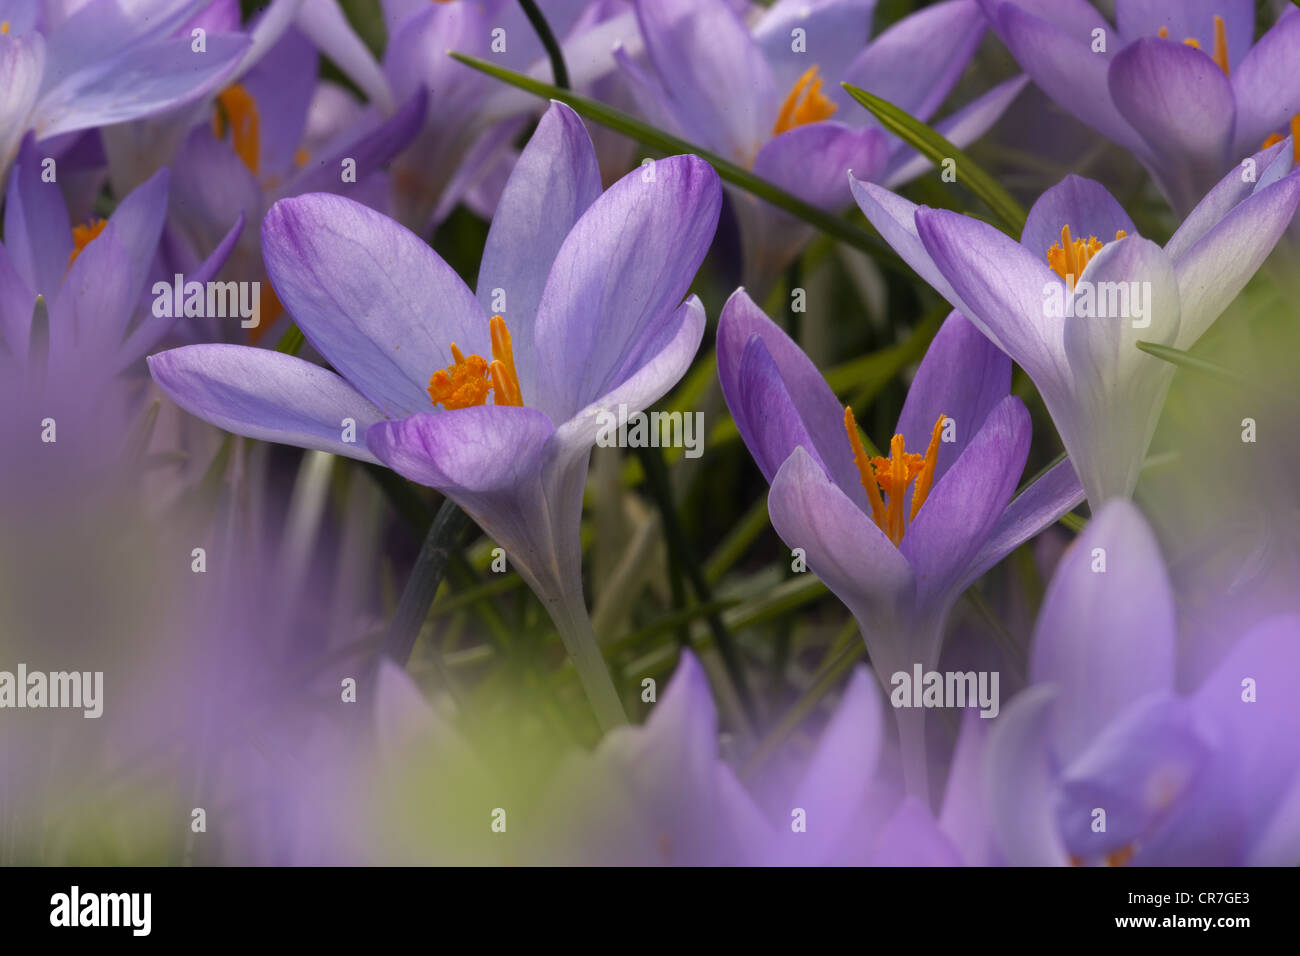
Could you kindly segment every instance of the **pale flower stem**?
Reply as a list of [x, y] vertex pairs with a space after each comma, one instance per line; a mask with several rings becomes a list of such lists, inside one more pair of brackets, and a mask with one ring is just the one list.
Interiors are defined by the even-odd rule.
[[909, 794], [921, 802], [926, 808], [930, 807], [929, 797], [928, 768], [925, 741], [925, 720], [926, 714], [924, 709], [897, 709], [896, 715], [900, 736], [900, 746], [905, 785]]
[[602, 731], [606, 732], [629, 722], [600, 649], [580, 591], [578, 596], [560, 596], [544, 601], [573, 664]]

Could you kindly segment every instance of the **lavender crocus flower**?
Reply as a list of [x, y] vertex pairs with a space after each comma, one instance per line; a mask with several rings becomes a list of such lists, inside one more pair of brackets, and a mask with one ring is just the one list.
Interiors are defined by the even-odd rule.
[[[387, 211], [389, 207], [388, 180], [381, 168], [413, 138], [426, 108], [422, 90], [385, 121], [338, 89], [318, 83], [317, 51], [297, 30], [288, 30], [267, 56], [241, 79], [218, 94], [211, 119], [193, 128], [178, 154], [174, 169], [169, 225], [174, 240], [192, 248], [208, 247], [232, 216], [243, 214], [250, 222], [261, 222], [268, 208], [278, 199], [310, 192], [335, 192]], [[237, 247], [225, 271], [226, 278], [262, 283], [258, 323], [248, 333], [250, 342], [262, 341], [283, 311], [266, 278], [257, 233], [250, 230]], [[229, 335], [231, 323], [190, 326], [196, 340], [219, 340]]]
[[953, 212], [917, 206], [880, 187], [849, 177], [853, 193], [865, 215], [912, 268], [1026, 371], [1039, 390], [1095, 508], [1108, 498], [1132, 494], [1173, 373], [1172, 366], [1136, 349], [1140, 339], [1186, 350], [1207, 330], [1257, 270], [1290, 221], [1300, 199], [1300, 176], [1290, 171], [1290, 140], [1251, 156], [1249, 165], [1228, 174], [1204, 197], [1163, 248], [1140, 235], [1118, 202], [1098, 183], [1072, 175], [1044, 193], [1032, 207], [1019, 243], [986, 223]]
[[1300, 854], [1300, 617], [1289, 615], [1266, 620], [1241, 636], [1196, 688], [1179, 688], [1175, 682], [1178, 634], [1175, 602], [1159, 547], [1141, 514], [1130, 502], [1115, 499], [1101, 508], [1057, 568], [1039, 615], [1030, 662], [1031, 687], [1007, 706], [991, 737], [986, 762], [989, 810], [1004, 853], [1012, 865], [1110, 864], [1185, 865], [1297, 864]]
[[979, 0], [991, 24], [1028, 75], [1064, 110], [1136, 155], [1178, 213], [1187, 214], [1210, 187], [1239, 159], [1258, 150], [1270, 135], [1281, 131], [1300, 110], [1300, 16], [1293, 10], [1286, 13], [1255, 43], [1254, 0], [1116, 0], [1117, 30], [1086, 0]]
[[478, 299], [425, 242], [384, 216], [339, 196], [313, 195], [284, 200], [273, 206], [263, 226], [263, 253], [276, 290], [310, 342], [339, 374], [282, 354], [225, 345], [195, 345], [154, 356], [149, 360], [155, 379], [178, 404], [205, 420], [237, 433], [385, 463], [408, 478], [438, 488], [464, 508], [507, 552], [551, 613], [605, 725], [621, 719], [621, 709], [590, 631], [582, 591], [579, 525], [587, 464], [605, 411], [640, 410], [664, 394], [689, 366], [701, 340], [706, 316], [697, 297], [683, 299], [714, 234], [721, 198], [716, 173], [694, 156], [658, 160], [653, 178], [634, 171], [602, 195], [592, 145], [576, 113], [553, 103], [517, 164], [492, 225], [480, 270]]
[[[100, 406], [106, 385], [134, 364], [166, 333], [174, 319], [154, 316], [149, 307], [151, 282], [162, 275], [157, 260], [168, 195], [168, 174], [165, 169], [122, 200], [108, 219], [73, 225], [58, 184], [43, 181], [42, 150], [27, 135], [9, 181], [5, 204], [4, 243], [0, 248], [0, 367], [6, 387], [18, 389], [45, 414], [72, 412], [59, 426], [93, 435], [97, 429], [85, 415]], [[229, 254], [244, 221], [232, 215], [232, 223], [195, 274], [201, 282], [211, 277]], [[121, 429], [112, 434], [120, 447]]]
[[[815, 206], [834, 211], [849, 205], [842, 178], [850, 167], [864, 178], [899, 185], [930, 169], [930, 163], [880, 127], [839, 85], [842, 80], [878, 94], [925, 121], [934, 114], [967, 66], [985, 29], [975, 0], [948, 0], [904, 18], [868, 44], [874, 0], [783, 0], [766, 11], [751, 28], [726, 0], [637, 0], [636, 10], [647, 53], [647, 69], [640, 66], [625, 52], [618, 57], [648, 119], [738, 163]], [[759, 296], [811, 237], [812, 229], [748, 194], [732, 189], [745, 260], [745, 284]], [[937, 128], [961, 147], [976, 139], [996, 120], [1027, 81], [1019, 77], [1001, 85], [937, 124]]]
[[[1009, 395], [1010, 365], [961, 314], [951, 314], [930, 347], [914, 379], [886, 457], [870, 457], [864, 449], [851, 410], [841, 406], [820, 374], [795, 343], [760, 311], [741, 289], [724, 306], [718, 333], [718, 364], [723, 393], [741, 434], [771, 487], [768, 503], [773, 526], [790, 547], [803, 549], [809, 566], [855, 615], [882, 685], [896, 672], [936, 666], [946, 617], [959, 594], [1010, 551], [1079, 503], [1083, 494], [1069, 461], [1061, 462], [1012, 501], [1029, 449], [1031, 424], [1021, 400]], [[924, 800], [924, 744], [920, 734], [923, 710], [898, 710], [911, 789]]]
[[0, 179], [8, 168], [26, 131], [34, 131], [39, 141], [80, 130], [120, 123], [172, 109], [213, 89], [236, 68], [251, 43], [245, 36], [207, 36], [203, 52], [195, 51], [191, 36], [173, 32], [207, 5], [208, 0], [91, 0], [65, 15], [64, 5], [33, 0], [6, 0], [0, 4]]

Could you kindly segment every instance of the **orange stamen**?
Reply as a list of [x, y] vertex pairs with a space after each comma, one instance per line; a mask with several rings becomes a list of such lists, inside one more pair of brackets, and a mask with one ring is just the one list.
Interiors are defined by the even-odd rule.
[[823, 84], [818, 74], [818, 66], [814, 65], [798, 78], [783, 103], [773, 128], [773, 135], [777, 136], [796, 127], [825, 120], [836, 112], [837, 105], [820, 92]]
[[300, 168], [306, 165], [310, 158], [310, 153], [304, 148], [299, 147], [295, 152], [293, 158], [295, 167]]
[[489, 362], [479, 355], [465, 356], [454, 342], [450, 345], [454, 363], [445, 369], [434, 373], [428, 388], [432, 404], [441, 404], [448, 410], [458, 409], [486, 404], [488, 393], [495, 390], [494, 405], [523, 406], [520, 386], [514, 362], [511, 339], [503, 318], [497, 315], [490, 322], [493, 362]]
[[102, 233], [107, 224], [105, 219], [94, 219], [89, 224], [73, 226], [73, 241], [74, 247], [69, 256], [68, 264], [69, 269], [85, 247]]
[[[1047, 260], [1050, 267], [1072, 288], [1090, 261], [1105, 245], [1094, 236], [1090, 236], [1087, 241], [1071, 237], [1068, 224], [1062, 227], [1060, 243], [1053, 245], [1047, 252]], [[1115, 241], [1125, 238], [1127, 234], [1125, 230], [1117, 230]]]
[[232, 145], [235, 153], [256, 177], [258, 173], [260, 146], [259, 126], [260, 118], [255, 100], [242, 84], [233, 84], [218, 95], [212, 123], [214, 137], [223, 138], [228, 124], [232, 137]]
[[1214, 48], [1213, 59], [1226, 74], [1230, 74], [1225, 22], [1221, 16], [1214, 15]]
[[11, 28], [10, 21], [0, 21], [0, 35], [5, 35], [9, 34]]
[[[889, 457], [868, 458], [860, 438], [851, 407], [846, 407], [844, 421], [860, 479], [871, 507], [873, 521], [897, 547], [901, 544], [908, 524], [915, 519], [928, 494], [933, 478], [945, 415], [940, 416], [933, 430], [930, 444], [924, 456], [906, 451], [904, 435], [898, 433], [892, 437]], [[907, 490], [916, 480], [910, 516], [906, 515], [904, 504]]]
[[[1300, 113], [1293, 115], [1289, 123], [1289, 131], [1293, 141], [1293, 154], [1295, 163], [1300, 164]], [[1260, 148], [1266, 149], [1282, 141], [1285, 137], [1277, 132], [1269, 135]]]

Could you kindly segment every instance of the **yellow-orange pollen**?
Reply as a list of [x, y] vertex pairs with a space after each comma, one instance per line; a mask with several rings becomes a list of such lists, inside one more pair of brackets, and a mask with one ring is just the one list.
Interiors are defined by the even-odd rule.
[[226, 130], [230, 130], [233, 150], [255, 177], [258, 173], [260, 157], [260, 117], [254, 98], [242, 84], [234, 84], [219, 93], [213, 112], [212, 127], [214, 136], [219, 139], [224, 138]]
[[[1300, 165], [1300, 112], [1292, 116], [1289, 125], [1289, 130], [1293, 143], [1293, 155], [1296, 163]], [[1280, 142], [1285, 138], [1282, 134], [1275, 133], [1267, 137], [1261, 148], [1266, 149]]]
[[[927, 497], [933, 481], [939, 447], [946, 416], [940, 415], [933, 429], [929, 445], [924, 455], [906, 452], [904, 435], [896, 433], [891, 440], [889, 457], [869, 457], [862, 443], [851, 407], [846, 407], [844, 421], [860, 478], [872, 511], [872, 519], [897, 547], [901, 544], [908, 524], [914, 520]], [[914, 482], [910, 513], [905, 515], [906, 490]]]
[[511, 338], [502, 316], [496, 315], [490, 321], [492, 362], [476, 354], [465, 356], [454, 342], [450, 347], [455, 363], [433, 374], [428, 389], [432, 403], [450, 410], [485, 405], [489, 392], [495, 391], [494, 405], [522, 406], [523, 402], [513, 356]]
[[102, 233], [107, 224], [105, 219], [94, 219], [89, 224], [73, 226], [73, 249], [69, 256], [68, 265], [69, 269], [85, 247]]
[[[1105, 245], [1094, 236], [1090, 236], [1087, 241], [1072, 237], [1068, 223], [1061, 229], [1061, 241], [1047, 250], [1047, 260], [1050, 267], [1072, 288], [1090, 261]], [[1115, 237], [1116, 242], [1126, 237], [1126, 230], [1117, 230]]]
[[819, 67], [814, 65], [802, 74], [795, 83], [782, 105], [773, 129], [773, 136], [779, 135], [796, 127], [825, 120], [836, 112], [838, 106], [821, 92], [823, 82], [819, 75]]
[[[1225, 22], [1221, 16], [1215, 14], [1213, 18], [1214, 24], [1214, 43], [1212, 59], [1227, 75], [1230, 71]], [[1183, 43], [1196, 49], [1202, 49], [1200, 42], [1194, 38], [1185, 38]], [[1159, 28], [1158, 35], [1164, 39], [1169, 39], [1169, 32], [1167, 26]]]
[[10, 21], [0, 21], [0, 35], [5, 35], [9, 34], [10, 30]]

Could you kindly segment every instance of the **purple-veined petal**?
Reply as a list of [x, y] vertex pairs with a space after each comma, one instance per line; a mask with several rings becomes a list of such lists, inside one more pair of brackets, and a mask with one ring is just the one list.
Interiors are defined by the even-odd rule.
[[36, 32], [25, 35], [0, 35], [0, 89], [4, 95], [0, 99], [0, 178], [18, 150], [23, 135], [31, 126], [30, 116], [40, 90], [45, 60], [45, 45], [43, 37]]
[[1049, 585], [1036, 626], [1029, 672], [1031, 682], [1055, 684], [1057, 691], [1054, 737], [1057, 754], [1064, 763], [1079, 755], [1102, 729], [1133, 701], [1152, 692], [1173, 692], [1176, 646], [1176, 624], [1172, 590], [1156, 538], [1136, 507], [1126, 500], [1112, 500], [1102, 507], [1060, 561]]
[[[554, 101], [542, 118], [511, 173], [493, 220], [482, 256], [477, 285], [478, 298], [486, 312], [502, 314], [511, 330], [516, 365], [525, 401], [536, 395], [537, 381], [534, 329], [538, 306], [554, 260], [570, 230], [601, 193], [601, 179], [594, 149], [583, 122], [569, 107]], [[503, 296], [505, 305], [494, 305]]]
[[1184, 253], [1175, 266], [1179, 296], [1182, 303], [1182, 318], [1175, 344], [1178, 348], [1189, 349], [1228, 306], [1263, 263], [1292, 220], [1300, 198], [1300, 171], [1294, 171], [1282, 179], [1250, 195], [1224, 216]]
[[918, 233], [915, 218], [919, 207], [881, 186], [859, 179], [850, 170], [849, 181], [852, 194], [863, 214], [894, 250], [926, 282], [960, 311], [967, 312], [956, 293], [927, 251]]
[[901, 649], [884, 647], [876, 641], [891, 639], [900, 613], [911, 608], [915, 578], [906, 559], [864, 511], [828, 478], [821, 466], [801, 445], [793, 452], [774, 477], [768, 499], [771, 524], [789, 548], [802, 548], [809, 567], [849, 608], [863, 627], [863, 634], [877, 669], [890, 667]]
[[1242, 166], [1234, 167], [1207, 193], [1187, 216], [1164, 247], [1167, 255], [1176, 263], [1215, 225], [1244, 199], [1262, 186], [1266, 188], [1265, 175], [1272, 175], [1275, 169], [1281, 174], [1290, 169], [1291, 144], [1283, 141], [1256, 153], [1251, 158], [1254, 176], [1248, 176]]
[[1053, 812], [1057, 788], [1053, 771], [1049, 733], [1055, 693], [1052, 687], [1035, 686], [1018, 695], [999, 717], [991, 734], [985, 761], [985, 793], [990, 815], [1002, 851], [1008, 863], [1014, 866], [1059, 866], [1068, 863], [1068, 856], [1057, 829]]
[[905, 438], [905, 445], [911, 452], [924, 453], [940, 415], [954, 420], [955, 441], [941, 442], [933, 480], [936, 485], [971, 441], [993, 409], [1010, 393], [1011, 361], [961, 313], [953, 311], [946, 319], [928, 348], [910, 386], [896, 429]]
[[[1295, 65], [1300, 62], [1300, 12], [1290, 9], [1271, 27], [1240, 61], [1232, 61], [1231, 83], [1237, 107], [1234, 150], [1239, 153], [1256, 149], [1269, 133], [1286, 126], [1293, 115], [1300, 111], [1300, 72]], [[1230, 52], [1233, 44], [1231, 32], [1228, 37]], [[1247, 8], [1254, 7], [1246, 0]]]
[[958, 298], [953, 304], [987, 336], [1030, 374], [1040, 388], [1049, 388], [1061, 378], [1064, 350], [1062, 321], [1045, 316], [1044, 293], [1053, 284], [1060, 285], [1060, 279], [1048, 268], [1045, 255], [1036, 255], [987, 223], [945, 210], [922, 208], [916, 212], [916, 229], [925, 249]]
[[1012, 500], [995, 524], [955, 590], [961, 592], [1021, 544], [1038, 534], [1084, 500], [1084, 489], [1068, 457], [1052, 467]]
[[835, 210], [849, 206], [852, 196], [845, 182], [845, 173], [852, 168], [871, 180], [877, 178], [884, 170], [888, 156], [885, 138], [879, 128], [854, 129], [837, 122], [820, 122], [796, 127], [771, 139], [759, 151], [753, 167], [756, 174], [811, 204], [827, 210]]
[[763, 53], [738, 15], [722, 0], [636, 0], [636, 12], [649, 58], [683, 128], [692, 141], [748, 163], [771, 134], [771, 124], [776, 120], [777, 92]]
[[676, 156], [627, 174], [596, 200], [578, 220], [559, 249], [540, 301], [535, 328], [539, 390], [535, 404], [561, 422], [633, 374], [662, 341], [665, 325], [671, 323], [712, 240], [722, 199], [718, 176], [707, 163], [693, 156]]
[[[244, 436], [338, 454], [364, 461], [377, 461], [364, 442], [367, 429], [383, 419], [383, 414], [338, 375], [301, 359], [268, 350], [225, 344], [204, 344], [178, 348], [148, 357], [152, 377], [169, 397], [187, 411], [216, 426]], [[355, 434], [355, 441], [343, 441], [346, 434]], [[348, 420], [355, 426], [349, 433]]]
[[[995, 124], [1029, 82], [1029, 76], [1023, 75], [1002, 82], [955, 112], [932, 124], [939, 134], [959, 148], [964, 148], [977, 140]], [[894, 189], [919, 177], [935, 165], [930, 159], [896, 140], [885, 171], [880, 180], [887, 188]]]
[[50, 299], [55, 295], [67, 271], [73, 247], [71, 225], [62, 192], [57, 183], [42, 181], [44, 154], [36, 146], [32, 137], [28, 136], [24, 141], [12, 170], [8, 186], [4, 214], [4, 239], [12, 265], [28, 287]]
[[812, 444], [809, 450], [825, 468], [842, 491], [862, 510], [868, 507], [844, 426], [844, 410], [820, 372], [791, 338], [768, 318], [743, 289], [738, 289], [729, 298], [720, 316], [717, 337], [718, 372], [723, 394], [741, 433], [765, 477], [771, 481], [789, 453], [776, 460], [760, 454], [757, 436], [762, 423], [751, 421], [747, 413], [750, 402], [742, 392], [741, 365], [751, 339], [757, 335], [774, 364]]
[[1061, 244], [1062, 227], [1069, 226], [1072, 237], [1085, 240], [1093, 236], [1105, 243], [1113, 241], [1120, 230], [1131, 236], [1137, 234], [1137, 228], [1122, 207], [1102, 185], [1084, 177], [1070, 175], [1040, 195], [1029, 211], [1020, 241], [1031, 253], [1045, 256], [1052, 246]]
[[1146, 142], [1146, 155], [1154, 157], [1152, 168], [1168, 197], [1184, 213], [1219, 179], [1233, 158], [1230, 153], [1235, 116], [1235, 102], [1229, 78], [1207, 53], [1170, 40], [1144, 37], [1128, 46], [1115, 57], [1108, 72], [1108, 86], [1118, 110]]
[[921, 121], [926, 123], [948, 95], [968, 65], [983, 36], [986, 27], [985, 18], [974, 0], [945, 0], [904, 17], [876, 37], [849, 66], [844, 77], [845, 81], [886, 100]]
[[[1123, 147], [1140, 156], [1148, 155], [1148, 147], [1118, 109], [1107, 82], [1110, 56], [1092, 52], [1088, 36], [1072, 35], [1055, 22], [1055, 16], [1047, 13], [1048, 20], [1026, 11], [1020, 2], [1005, 2], [997, 6], [995, 25], [1019, 65], [1054, 101], [1081, 121]], [[1106, 29], [1107, 24], [1100, 14], [1093, 11], [1096, 21], [1094, 28]]]
[[902, 539], [901, 549], [916, 575], [918, 605], [943, 604], [953, 596], [952, 588], [981, 547], [1015, 491], [1028, 453], [1032, 430], [1029, 414], [1018, 397], [1006, 395], [995, 406], [942, 479], [937, 481]]
[[33, 113], [38, 138], [45, 139], [66, 132], [134, 120], [180, 106], [208, 93], [225, 81], [237, 65], [250, 44], [245, 36], [217, 36], [207, 37], [205, 53], [192, 52], [190, 36], [154, 40], [72, 74], [55, 87], [43, 93]]
[[338, 371], [389, 416], [407, 415], [431, 409], [427, 386], [432, 373], [452, 364], [451, 343], [456, 343], [465, 354], [490, 355], [488, 316], [455, 272], [416, 235], [375, 211], [337, 195], [313, 194], [277, 202], [266, 215], [262, 230], [263, 256], [276, 292], [309, 341]]

